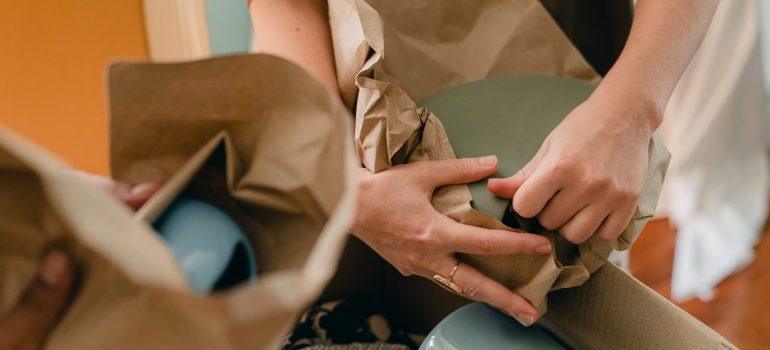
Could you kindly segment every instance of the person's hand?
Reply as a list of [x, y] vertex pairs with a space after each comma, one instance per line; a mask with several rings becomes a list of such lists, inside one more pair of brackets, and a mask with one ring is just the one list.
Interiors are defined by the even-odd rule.
[[513, 209], [520, 215], [527, 218], [536, 217], [544, 228], [558, 231], [569, 241], [576, 244], [582, 243], [594, 235], [606, 240], [615, 239], [622, 232], [634, 213], [638, 197], [645, 180], [648, 166], [648, 149], [654, 128], [652, 120], [659, 120], [655, 109], [619, 99], [604, 99], [599, 96], [593, 96], [572, 111], [549, 135], [534, 158], [513, 176], [505, 179], [489, 179], [487, 188], [498, 197], [512, 198]]
[[84, 172], [78, 171], [74, 173], [85, 181], [97, 187], [114, 196], [135, 210], [142, 206], [150, 197], [158, 191], [160, 184], [156, 182], [151, 182], [141, 183], [131, 187], [126, 184], [118, 182], [110, 178]]
[[36, 277], [27, 288], [18, 303], [0, 323], [0, 350], [7, 350], [38, 349], [45, 338], [58, 320], [59, 316], [66, 307], [68, 297], [72, 289], [74, 270], [72, 265], [66, 255], [59, 251], [53, 251], [44, 258]]
[[[497, 166], [497, 158], [493, 156], [478, 158], [417, 162], [405, 165], [400, 165], [374, 175], [362, 168], [358, 211], [352, 232], [372, 248], [404, 275], [418, 275], [432, 280], [436, 274], [446, 277], [457, 263], [456, 252], [491, 255], [516, 254], [547, 254], [551, 249], [549, 242], [544, 236], [501, 230], [490, 230], [461, 224], [437, 212], [430, 202], [433, 191], [443, 185], [468, 183], [482, 179], [494, 173]], [[468, 265], [460, 264], [452, 281], [462, 289], [464, 296], [487, 303], [507, 313], [526, 325], [531, 325], [538, 316], [534, 307], [521, 297]]]

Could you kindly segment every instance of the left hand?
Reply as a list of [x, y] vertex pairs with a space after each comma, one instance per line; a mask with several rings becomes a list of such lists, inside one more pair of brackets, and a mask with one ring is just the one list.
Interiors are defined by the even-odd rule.
[[659, 109], [631, 98], [608, 97], [596, 93], [572, 111], [548, 136], [533, 159], [513, 176], [505, 179], [489, 179], [488, 189], [497, 196], [512, 199], [514, 210], [523, 217], [537, 217], [542, 226], [551, 230], [557, 230], [569, 241], [576, 244], [582, 243], [594, 235], [606, 240], [615, 239], [622, 232], [634, 213], [640, 191], [644, 183], [648, 166], [648, 149], [652, 134], [660, 117]]

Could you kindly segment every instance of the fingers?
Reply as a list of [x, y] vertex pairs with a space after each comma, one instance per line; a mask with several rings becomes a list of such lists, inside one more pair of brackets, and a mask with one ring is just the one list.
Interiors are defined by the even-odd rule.
[[513, 176], [505, 179], [495, 178], [489, 179], [487, 186], [489, 191], [498, 197], [507, 198], [513, 198], [516, 192], [527, 179], [531, 175], [532, 175], [540, 163], [547, 151], [550, 143], [546, 140], [533, 158]]
[[[532, 325], [537, 318], [537, 313], [534, 307], [522, 297], [495, 281], [482, 274], [474, 268], [466, 264], [461, 263], [456, 272], [452, 281], [459, 286], [462, 291], [462, 295], [474, 300], [484, 302], [504, 312], [518, 320], [522, 324], [526, 326]], [[448, 257], [445, 266], [445, 272], [439, 272], [443, 275], [449, 273], [456, 262], [453, 258]]]
[[37, 348], [39, 344], [54, 325], [58, 315], [65, 305], [71, 288], [74, 273], [72, 265], [64, 253], [57, 251], [53, 251], [44, 258], [37, 276], [24, 293], [17, 306], [11, 310], [8, 317], [0, 323], [0, 349]]
[[560, 188], [560, 179], [552, 175], [550, 171], [545, 171], [543, 167], [539, 167], [521, 186], [516, 192], [513, 197], [512, 204], [515, 211], [520, 215], [526, 218], [531, 218], [537, 215], [545, 206], [549, 200]]
[[490, 178], [487, 183], [487, 187], [490, 192], [495, 195], [502, 198], [513, 198], [516, 192], [524, 182], [527, 177], [524, 167], [511, 177], [502, 179], [500, 178]]
[[122, 201], [135, 210], [140, 208], [149, 198], [159, 190], [161, 184], [154, 182], [148, 182], [136, 185], [127, 191], [123, 190], [118, 196]]
[[160, 184], [156, 182], [149, 182], [141, 183], [131, 187], [123, 183], [117, 182], [110, 178], [101, 176], [79, 171], [74, 171], [75, 175], [79, 177], [88, 183], [114, 196], [135, 210], [139, 208], [160, 188]]
[[560, 234], [573, 244], [579, 244], [584, 242], [593, 234], [608, 215], [608, 209], [601, 205], [590, 205], [587, 207], [582, 209], [571, 219], [563, 226], [559, 230]]
[[625, 227], [631, 219], [635, 210], [635, 204], [612, 212], [604, 221], [595, 234], [600, 238], [606, 240], [611, 240], [616, 238], [621, 234]]
[[419, 176], [426, 185], [433, 188], [445, 185], [456, 184], [463, 184], [478, 181], [491, 175], [497, 170], [497, 157], [493, 155], [489, 156], [474, 158], [450, 159], [435, 161], [427, 161], [412, 163], [415, 168], [420, 174]]
[[551, 249], [550, 243], [546, 237], [535, 234], [502, 230], [491, 230], [468, 225], [460, 224], [449, 218], [442, 220], [440, 231], [445, 236], [444, 240], [448, 249], [453, 252], [461, 252], [470, 254], [489, 255], [520, 254], [541, 255], [549, 253]]
[[570, 188], [566, 188], [558, 191], [548, 202], [543, 210], [537, 216], [539, 223], [545, 228], [551, 230], [557, 229], [567, 222], [581, 209], [586, 205], [586, 196], [580, 194]]

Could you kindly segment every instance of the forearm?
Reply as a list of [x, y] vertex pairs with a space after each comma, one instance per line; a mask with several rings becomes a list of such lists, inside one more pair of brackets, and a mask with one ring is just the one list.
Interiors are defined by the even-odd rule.
[[594, 94], [600, 98], [640, 104], [636, 108], [646, 109], [644, 113], [634, 114], [635, 117], [644, 119], [639, 121], [653, 130], [660, 125], [666, 104], [676, 85], [698, 47], [708, 27], [719, 0], [638, 0], [631, 32], [621, 55]]
[[326, 0], [249, 0], [249, 8], [258, 45], [260, 51], [285, 58], [301, 66], [308, 71], [335, 93], [339, 93], [328, 17]]

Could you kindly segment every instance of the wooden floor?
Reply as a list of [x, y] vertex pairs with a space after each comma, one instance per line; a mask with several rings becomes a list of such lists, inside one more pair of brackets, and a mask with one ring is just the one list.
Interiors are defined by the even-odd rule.
[[[690, 301], [678, 305], [685, 310], [720, 333], [743, 350], [770, 349], [770, 236], [767, 229], [756, 251], [756, 260], [742, 271], [730, 277], [717, 287], [715, 297], [710, 302]], [[670, 299], [670, 281], [676, 232], [669, 224], [667, 220], [657, 220], [649, 223], [632, 249], [631, 256], [631, 271], [635, 277]]]

